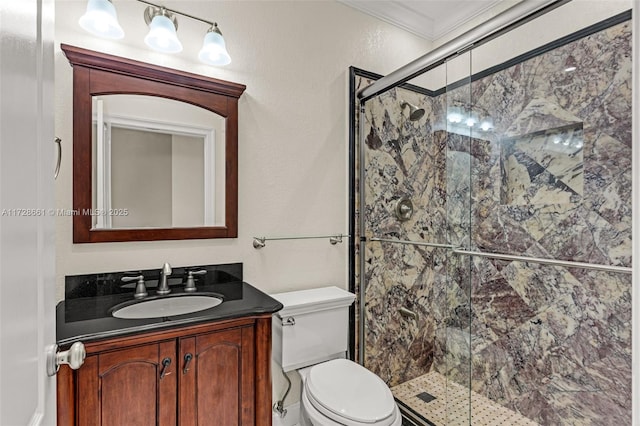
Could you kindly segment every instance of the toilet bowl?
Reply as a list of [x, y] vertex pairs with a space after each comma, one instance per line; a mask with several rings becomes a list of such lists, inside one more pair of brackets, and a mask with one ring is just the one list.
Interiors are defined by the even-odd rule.
[[273, 360], [286, 372], [296, 370], [300, 375], [303, 384], [300, 398], [301, 404], [299, 424], [303, 426], [400, 426], [402, 422], [400, 411], [388, 386], [376, 375], [362, 366], [345, 358], [348, 345], [348, 311], [356, 296], [335, 286], [315, 289], [275, 294], [271, 295], [283, 304], [283, 309], [273, 316]]

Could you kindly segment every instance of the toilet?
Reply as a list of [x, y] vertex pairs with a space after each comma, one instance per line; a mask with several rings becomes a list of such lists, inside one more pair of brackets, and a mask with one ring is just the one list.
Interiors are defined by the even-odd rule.
[[299, 424], [305, 426], [401, 426], [402, 418], [399, 409], [389, 388], [382, 379], [362, 366], [345, 358], [348, 345], [349, 306], [355, 301], [355, 295], [337, 287], [326, 287], [270, 295], [284, 305], [283, 309], [273, 316], [273, 359], [286, 372], [297, 370], [302, 380], [301, 404]]

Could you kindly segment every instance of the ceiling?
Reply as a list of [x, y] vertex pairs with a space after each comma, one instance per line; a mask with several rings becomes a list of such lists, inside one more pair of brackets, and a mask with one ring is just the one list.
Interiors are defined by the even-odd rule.
[[504, 0], [338, 0], [343, 3], [358, 10], [413, 33], [429, 41], [437, 40], [452, 31], [502, 2]]

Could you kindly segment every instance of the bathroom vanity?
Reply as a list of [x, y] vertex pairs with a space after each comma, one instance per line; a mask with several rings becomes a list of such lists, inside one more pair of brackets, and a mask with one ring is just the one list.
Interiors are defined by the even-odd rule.
[[[221, 304], [211, 309], [170, 317], [127, 319], [114, 318], [110, 312], [111, 308], [133, 297], [131, 289], [122, 293], [88, 296], [84, 294], [120, 288], [121, 273], [67, 278], [67, 290], [81, 297], [69, 297], [58, 305], [58, 343], [63, 349], [78, 341], [84, 342], [86, 353], [84, 364], [76, 371], [63, 366], [58, 373], [58, 425], [226, 425], [271, 425], [271, 315], [283, 307], [280, 303], [229, 273], [236, 265], [218, 265], [207, 268], [207, 273], [196, 281], [198, 288], [196, 293], [216, 293], [224, 300]], [[175, 279], [171, 286], [173, 296], [180, 295], [184, 287], [180, 279]], [[150, 293], [153, 293], [153, 282], [149, 278]], [[148, 277], [153, 271], [142, 271]], [[74, 278], [78, 285], [69, 284]], [[180, 271], [174, 275], [185, 275]]]

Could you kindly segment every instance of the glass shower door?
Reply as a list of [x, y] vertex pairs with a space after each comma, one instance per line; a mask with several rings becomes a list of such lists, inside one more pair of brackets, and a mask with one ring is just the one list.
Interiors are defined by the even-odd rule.
[[[631, 168], [630, 13], [625, 12], [586, 27], [488, 71], [486, 66], [495, 64], [497, 55], [513, 45], [514, 33], [508, 33], [473, 50], [472, 104], [475, 111], [493, 119], [492, 128], [485, 132], [476, 125], [471, 140], [478, 163], [472, 167], [471, 196], [471, 249], [481, 253], [465, 257], [472, 258], [471, 305], [471, 359], [472, 419], [479, 424], [488, 419], [508, 418], [510, 424], [571, 425], [631, 424], [631, 403], [631, 301]], [[555, 22], [569, 3], [540, 18]]]
[[447, 252], [447, 280], [442, 289], [442, 299], [437, 301], [443, 312], [442, 333], [442, 351], [438, 370], [445, 378], [446, 417], [441, 425], [471, 425], [470, 389], [471, 385], [472, 308], [471, 303], [471, 258], [454, 254], [453, 248], [469, 248], [471, 244], [471, 188], [472, 172], [477, 161], [472, 131], [478, 119], [471, 101], [471, 81], [470, 77], [472, 53], [468, 51], [451, 58], [443, 64], [446, 75], [446, 84], [441, 97], [445, 115], [447, 216], [448, 240], [451, 248]]
[[[606, 19], [515, 57], [511, 32], [480, 45], [403, 84], [368, 100], [363, 107], [359, 141], [359, 229], [355, 234], [361, 244], [359, 277], [362, 332], [359, 341], [363, 363], [389, 384], [399, 404], [413, 421], [428, 425], [569, 425], [629, 424], [631, 413], [631, 101], [631, 14], [628, 10]], [[538, 25], [535, 20], [518, 27], [526, 32], [528, 25]]]
[[[469, 129], [463, 116], [451, 123], [448, 113], [456, 105], [463, 115], [469, 103], [469, 54], [448, 64], [444, 64], [414, 79], [407, 84], [392, 89], [366, 101], [360, 118], [359, 189], [360, 235], [367, 239], [360, 243], [361, 254], [358, 273], [362, 293], [360, 346], [364, 365], [382, 378], [391, 388], [400, 406], [418, 423], [440, 425], [469, 423], [469, 392], [470, 334], [468, 258], [452, 257], [452, 231], [455, 236], [455, 244], [467, 246], [469, 239], [469, 200], [470, 160]], [[459, 127], [453, 137], [450, 128], [453, 124]]]

